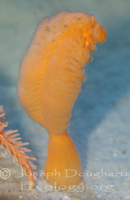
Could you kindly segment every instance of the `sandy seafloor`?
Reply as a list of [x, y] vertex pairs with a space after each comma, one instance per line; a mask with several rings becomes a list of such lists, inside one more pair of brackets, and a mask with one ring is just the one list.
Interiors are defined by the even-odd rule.
[[[38, 178], [34, 190], [30, 191], [27, 186], [22, 188], [22, 184], [26, 184], [27, 180], [26, 176], [18, 178], [21, 174], [21, 168], [14, 163], [12, 157], [8, 154], [6, 155], [4, 150], [0, 148], [0, 172], [5, 168], [9, 169], [11, 174], [9, 178], [4, 180], [1, 173], [0, 180], [0, 200], [35, 199], [56, 200], [85, 199], [95, 199], [107, 200], [112, 199], [116, 200], [125, 199], [130, 199], [130, 0], [123, 0], [58, 0], [0, 0], [0, 105], [3, 105], [6, 113], [6, 118], [9, 123], [9, 129], [18, 129], [21, 135], [23, 142], [29, 142], [29, 148], [33, 150], [28, 155], [37, 157], [36, 164], [38, 168]], [[81, 92], [76, 102], [72, 112], [72, 116], [68, 130], [75, 144], [82, 162], [82, 170], [85, 174], [82, 185], [74, 192], [59, 192], [55, 190], [49, 191], [44, 187], [48, 184], [41, 178], [40, 174], [43, 170], [47, 154], [47, 147], [48, 135], [45, 129], [31, 120], [27, 115], [23, 108], [19, 104], [16, 92], [16, 86], [18, 75], [20, 61], [27, 47], [30, 42], [37, 23], [41, 21], [45, 16], [49, 16], [64, 9], [68, 9], [73, 12], [77, 10], [96, 15], [96, 20], [102, 23], [103, 27], [107, 30], [107, 42], [97, 45], [97, 51], [93, 53], [94, 62], [90, 62], [85, 69], [85, 74], [87, 77], [87, 81], [83, 83]]]

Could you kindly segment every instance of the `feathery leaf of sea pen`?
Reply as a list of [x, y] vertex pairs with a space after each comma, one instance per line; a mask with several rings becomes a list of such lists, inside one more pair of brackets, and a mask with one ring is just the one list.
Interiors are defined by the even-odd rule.
[[26, 155], [25, 152], [27, 152], [31, 151], [31, 150], [25, 147], [22, 147], [28, 144], [30, 143], [23, 143], [20, 141], [21, 137], [17, 137], [21, 134], [17, 133], [17, 130], [10, 130], [3, 132], [4, 128], [8, 126], [8, 123], [1, 119], [5, 116], [4, 110], [2, 105], [1, 107], [0, 105], [0, 144], [5, 148], [6, 152], [10, 152], [10, 153], [13, 157], [14, 161], [16, 160], [18, 165], [20, 165], [25, 171], [25, 172], [27, 175], [30, 185], [30, 189], [32, 189], [34, 185], [34, 179], [36, 179], [36, 177], [33, 172], [32, 169], [36, 169], [37, 167], [29, 160], [36, 160], [36, 158], [35, 157], [31, 157]]

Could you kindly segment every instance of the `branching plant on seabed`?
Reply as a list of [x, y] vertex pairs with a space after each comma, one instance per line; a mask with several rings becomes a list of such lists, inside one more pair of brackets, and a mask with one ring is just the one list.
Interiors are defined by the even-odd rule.
[[8, 122], [5, 121], [5, 115], [4, 111], [3, 106], [0, 106], [0, 144], [5, 148], [6, 152], [10, 152], [14, 159], [17, 163], [19, 165], [24, 169], [30, 183], [30, 189], [32, 189], [34, 185], [34, 179], [36, 179], [36, 176], [35, 176], [33, 171], [31, 170], [38, 168], [29, 160], [37, 160], [35, 159], [37, 158], [28, 156], [27, 157], [26, 152], [32, 151], [24, 146], [30, 143], [27, 143], [29, 142], [24, 143], [21, 141], [21, 137], [17, 137], [21, 134], [18, 133], [18, 130], [10, 130], [4, 131], [4, 128], [8, 126]]

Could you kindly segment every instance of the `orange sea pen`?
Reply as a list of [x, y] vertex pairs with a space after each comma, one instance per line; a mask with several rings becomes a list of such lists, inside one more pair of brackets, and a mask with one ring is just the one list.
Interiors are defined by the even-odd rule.
[[29, 143], [23, 143], [20, 141], [21, 137], [17, 137], [21, 134], [17, 133], [17, 130], [12, 130], [4, 131], [3, 133], [3, 129], [8, 126], [8, 123], [1, 119], [3, 118], [5, 114], [2, 106], [0, 106], [0, 144], [5, 148], [6, 152], [10, 152], [10, 153], [20, 166], [24, 169], [26, 174], [27, 174], [29, 182], [30, 182], [30, 189], [32, 189], [34, 185], [34, 179], [36, 179], [36, 177], [33, 172], [32, 169], [36, 169], [36, 166], [29, 160], [36, 160], [36, 158], [28, 156], [24, 153], [31, 151], [30, 149], [23, 147], [24, 146], [28, 144]]
[[[63, 184], [67, 186], [80, 183], [81, 179], [78, 175], [81, 171], [81, 164], [75, 147], [70, 137], [67, 132], [67, 127], [68, 127], [72, 109], [75, 101], [81, 89], [81, 84], [85, 79], [83, 67], [91, 60], [92, 60], [90, 51], [96, 50], [96, 46], [95, 43], [100, 42], [104, 42], [106, 39], [106, 32], [102, 27], [100, 23], [95, 21], [95, 17], [91, 15], [81, 12], [70, 12], [66, 10], [49, 17], [44, 18], [42, 22], [38, 24], [34, 36], [30, 45], [21, 62], [17, 91], [20, 103], [24, 107], [28, 114], [32, 119], [40, 124], [49, 132], [48, 155], [44, 171], [51, 184], [59, 186]], [[69, 170], [69, 176], [73, 176], [73, 170], [77, 171], [77, 175], [67, 179], [67, 170]]]

